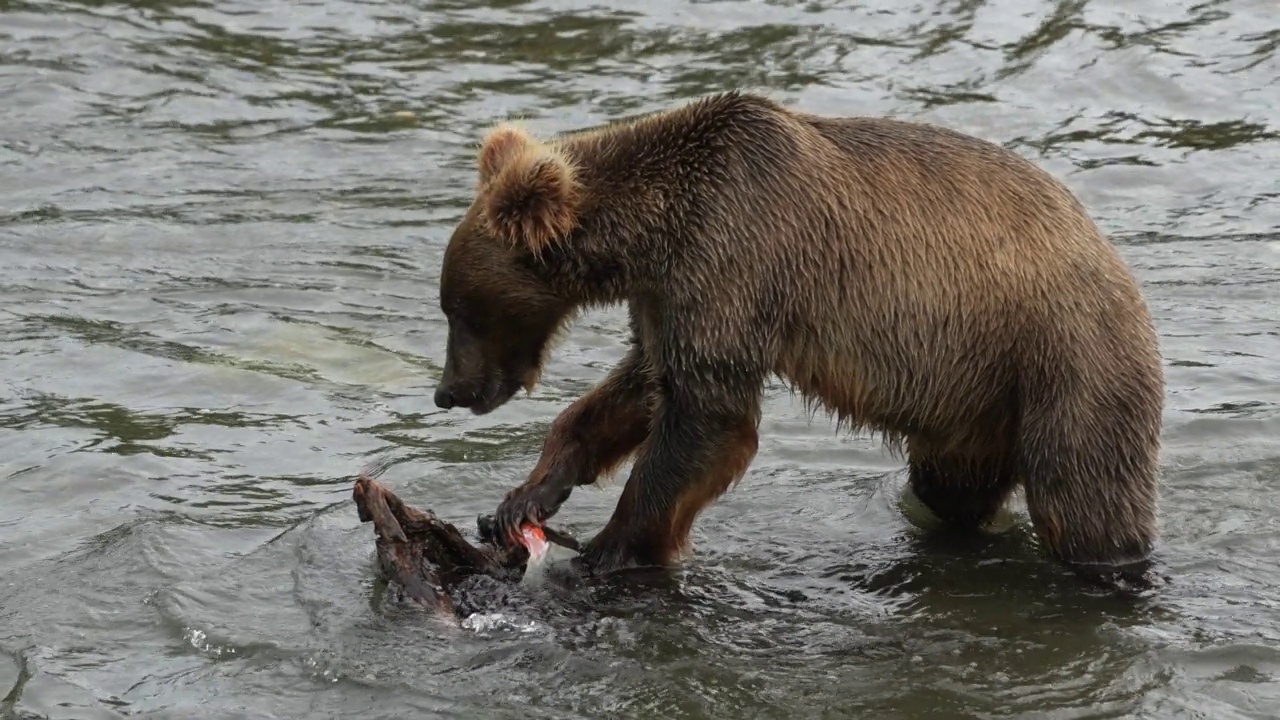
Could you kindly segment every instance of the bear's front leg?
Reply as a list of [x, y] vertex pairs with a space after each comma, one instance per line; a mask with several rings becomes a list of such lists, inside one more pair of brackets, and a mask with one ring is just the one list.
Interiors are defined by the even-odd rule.
[[689, 403], [673, 403], [668, 400], [660, 407], [653, 432], [644, 443], [615, 510], [606, 527], [586, 545], [576, 561], [587, 574], [601, 574], [629, 568], [675, 565], [679, 554], [686, 549], [690, 530], [699, 513], [741, 477], [758, 451], [758, 409], [754, 407], [733, 411], [711, 411]]
[[525, 482], [508, 492], [495, 513], [495, 536], [515, 548], [521, 525], [527, 522], [540, 525], [555, 514], [571, 494], [574, 487], [593, 483], [603, 474], [610, 471], [632, 454], [648, 435], [652, 416], [650, 397], [652, 390], [643, 369], [641, 350], [636, 345], [599, 385], [573, 403], [558, 416], [546, 438], [538, 461]]

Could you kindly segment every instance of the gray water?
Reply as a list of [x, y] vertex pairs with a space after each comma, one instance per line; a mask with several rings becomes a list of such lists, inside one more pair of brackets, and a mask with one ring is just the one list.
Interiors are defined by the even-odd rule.
[[[0, 718], [553, 718], [1280, 717], [1280, 63], [1280, 20], [1273, 0], [1033, 0], [575, 3], [570, 1], [0, 1]], [[1162, 338], [1168, 379], [1160, 560], [1170, 583], [1133, 603], [1085, 590], [1039, 555], [1016, 503], [1001, 535], [963, 545], [928, 534], [903, 491], [903, 467], [871, 437], [842, 435], [778, 387], [769, 389], [759, 457], [742, 483], [700, 519], [691, 562], [671, 587], [561, 586], [536, 567], [515, 606], [451, 628], [388, 600], [374, 576], [370, 526], [359, 524], [349, 497], [354, 472], [379, 457], [393, 463], [383, 479], [412, 503], [430, 507], [467, 530], [530, 470], [550, 420], [622, 356], [624, 321], [618, 309], [584, 317], [555, 355], [542, 387], [486, 417], [437, 411], [429, 398], [441, 365], [446, 329], [436, 301], [441, 248], [470, 198], [476, 140], [493, 121], [519, 115], [540, 132], [591, 124], [741, 85], [821, 113], [890, 115], [935, 121], [1009, 145], [1070, 183], [1142, 279]], [[556, 519], [586, 537], [606, 520], [622, 483], [578, 491]]]

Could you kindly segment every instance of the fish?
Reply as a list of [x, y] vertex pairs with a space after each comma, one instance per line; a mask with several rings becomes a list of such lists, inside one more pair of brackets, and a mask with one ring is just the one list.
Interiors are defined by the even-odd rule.
[[456, 526], [443, 520], [430, 510], [411, 507], [367, 472], [360, 472], [355, 481], [352, 494], [359, 521], [373, 523], [377, 568], [380, 574], [395, 590], [397, 597], [446, 615], [459, 616], [466, 614], [457, 596], [464, 581], [477, 576], [486, 576], [502, 583], [515, 584], [522, 580], [529, 565], [542, 562], [553, 543], [580, 553], [580, 543], [569, 533], [549, 527], [527, 524], [521, 528], [521, 544], [511, 549], [496, 541], [492, 515], [477, 517], [477, 543], [469, 541]]

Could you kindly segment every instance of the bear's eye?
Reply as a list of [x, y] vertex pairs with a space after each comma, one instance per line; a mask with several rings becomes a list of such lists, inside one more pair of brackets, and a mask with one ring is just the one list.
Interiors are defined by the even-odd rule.
[[460, 329], [471, 334], [478, 334], [483, 330], [484, 324], [483, 320], [478, 313], [472, 312], [459, 303], [450, 305], [445, 311], [446, 317], [450, 323], [454, 324]]

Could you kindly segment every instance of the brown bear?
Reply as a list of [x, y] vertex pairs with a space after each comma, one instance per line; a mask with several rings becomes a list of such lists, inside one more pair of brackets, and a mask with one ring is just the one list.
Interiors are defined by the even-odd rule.
[[551, 339], [578, 310], [609, 303], [627, 303], [632, 344], [610, 376], [557, 417], [530, 478], [506, 495], [496, 514], [498, 528], [513, 544], [519, 524], [548, 520], [571, 493], [636, 455], [613, 516], [578, 558], [587, 572], [676, 563], [698, 514], [742, 475], [755, 455], [763, 385], [773, 373], [850, 428], [876, 431], [907, 459], [911, 489], [942, 521], [970, 529], [991, 517], [1021, 482], [1033, 525], [1047, 550], [1074, 567], [1146, 565], [1156, 536], [1157, 469], [1163, 408], [1163, 374], [1156, 334], [1136, 279], [1072, 193], [1045, 171], [1001, 146], [935, 126], [881, 118], [817, 116], [787, 108], [765, 97], [730, 91], [650, 115], [541, 140], [508, 123], [491, 130], [479, 151], [477, 196], [448, 242], [441, 271], [440, 302], [448, 321], [447, 357], [435, 404], [486, 413], [536, 384]]

